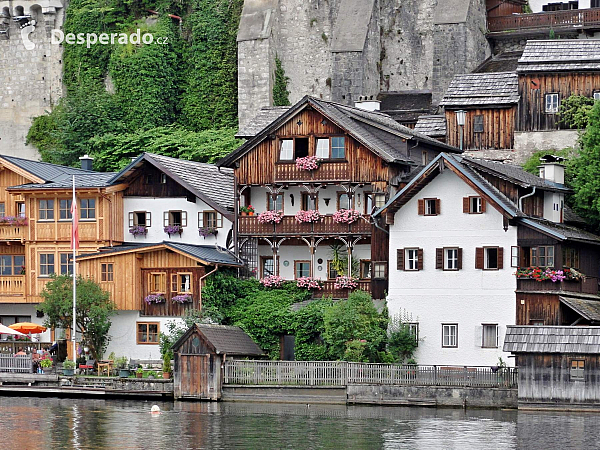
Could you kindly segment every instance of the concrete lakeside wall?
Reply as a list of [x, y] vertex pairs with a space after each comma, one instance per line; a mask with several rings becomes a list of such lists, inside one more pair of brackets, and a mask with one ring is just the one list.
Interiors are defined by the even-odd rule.
[[249, 386], [245, 385], [223, 385], [222, 401], [237, 401], [271, 403], [333, 404], [358, 404], [408, 406], [455, 407], [499, 409], [508, 408], [517, 408], [517, 389], [456, 387], [414, 386], [354, 385], [344, 387], [318, 387], [275, 385]]

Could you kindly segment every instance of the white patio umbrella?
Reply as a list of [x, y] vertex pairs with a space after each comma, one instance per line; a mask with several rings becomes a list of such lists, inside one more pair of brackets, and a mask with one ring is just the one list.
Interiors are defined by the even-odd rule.
[[16, 330], [14, 330], [4, 325], [0, 324], [0, 334], [6, 334], [22, 336], [26, 336], [25, 334], [20, 332]]

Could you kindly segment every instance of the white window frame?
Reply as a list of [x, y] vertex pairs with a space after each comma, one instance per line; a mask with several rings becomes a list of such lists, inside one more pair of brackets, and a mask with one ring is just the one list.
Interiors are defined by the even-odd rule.
[[559, 99], [559, 94], [557, 93], [549, 93], [545, 95], [545, 113], [548, 114], [555, 114], [559, 112], [559, 108], [560, 104]]
[[294, 139], [280, 139], [280, 146], [279, 161], [294, 161]]
[[[405, 271], [418, 271], [418, 254], [419, 248], [405, 248]], [[411, 262], [413, 266], [411, 269]]]
[[[498, 343], [499, 335], [498, 324], [482, 324], [482, 337], [481, 348], [498, 348]], [[491, 338], [491, 346], [489, 341], [486, 342], [486, 329], [493, 330], [495, 338]]]
[[[436, 206], [436, 201], [437, 199], [433, 198], [435, 199], [424, 199], [424, 215], [429, 216], [434, 216], [439, 214], [439, 211], [437, 211]], [[434, 212], [431, 211], [433, 210]]]
[[444, 257], [443, 266], [443, 270], [450, 271], [454, 271], [458, 270], [458, 258], [459, 248], [443, 248]]
[[481, 214], [483, 209], [482, 206], [483, 206], [483, 202], [481, 197], [476, 196], [472, 196], [470, 197], [469, 198], [469, 212], [472, 214]]
[[408, 323], [410, 333], [415, 337], [415, 340], [418, 347], [419, 335], [419, 323], [417, 322], [411, 322], [413, 323]]
[[316, 157], [322, 159], [330, 159], [331, 150], [330, 139], [329, 137], [316, 137]]
[[447, 324], [442, 324], [442, 348], [458, 348], [458, 323], [449, 323]]

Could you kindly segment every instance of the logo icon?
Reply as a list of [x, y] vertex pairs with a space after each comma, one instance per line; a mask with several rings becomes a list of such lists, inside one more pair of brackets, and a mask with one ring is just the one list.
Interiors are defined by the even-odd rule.
[[22, 41], [27, 51], [28, 50], [33, 50], [35, 47], [35, 43], [30, 40], [29, 38], [29, 34], [33, 32], [35, 29], [35, 21], [32, 21], [27, 23], [24, 27], [22, 27], [20, 32]]

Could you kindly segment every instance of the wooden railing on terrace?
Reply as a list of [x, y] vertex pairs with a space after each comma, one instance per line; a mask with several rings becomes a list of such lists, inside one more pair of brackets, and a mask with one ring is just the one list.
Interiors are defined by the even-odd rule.
[[[313, 297], [318, 298], [327, 297], [331, 297], [337, 299], [341, 299], [348, 298], [349, 294], [351, 291], [347, 289], [335, 289], [335, 280], [327, 280], [322, 282], [323, 284], [323, 290], [318, 290], [313, 292]], [[369, 292], [371, 291], [371, 280], [359, 280], [358, 283], [358, 287], [357, 289]]]
[[333, 220], [333, 216], [323, 216], [320, 222], [312, 223], [300, 223], [296, 221], [294, 216], [284, 216], [279, 224], [261, 224], [256, 216], [245, 216], [239, 217], [238, 225], [240, 235], [262, 236], [279, 235], [283, 235], [304, 236], [312, 234], [324, 235], [351, 234], [371, 234], [371, 225], [368, 217], [364, 216], [352, 224], [337, 223]]
[[488, 28], [490, 32], [516, 31], [523, 30], [531, 30], [539, 28], [555, 29], [563, 27], [573, 28], [578, 27], [584, 28], [598, 26], [600, 27], [600, 8], [562, 11], [527, 14], [515, 14], [507, 16], [493, 17], [488, 17]]
[[12, 295], [10, 296], [19, 295], [23, 295], [25, 292], [25, 278], [24, 274], [19, 276], [0, 276], [0, 296], [7, 295]]
[[33, 360], [31, 355], [15, 356], [11, 354], [0, 354], [0, 372], [32, 373], [33, 373]]
[[254, 385], [289, 385], [312, 386], [341, 386], [365, 384], [476, 387], [498, 387], [509, 388], [516, 387], [518, 382], [518, 372], [516, 368], [503, 368], [456, 366], [435, 366], [413, 365], [378, 364], [341, 362], [303, 361], [267, 361], [227, 360], [225, 366], [225, 384]]
[[559, 282], [553, 282], [550, 280], [539, 281], [531, 279], [517, 279], [517, 290], [528, 291], [561, 291], [594, 294], [598, 294], [598, 279], [595, 277], [587, 277], [579, 281], [567, 280]]
[[0, 240], [14, 240], [23, 241], [25, 236], [25, 231], [28, 226], [20, 226], [0, 225]]
[[350, 168], [348, 162], [322, 162], [317, 170], [309, 171], [297, 168], [295, 162], [278, 162], [275, 166], [275, 181], [279, 182], [286, 181], [350, 181]]

